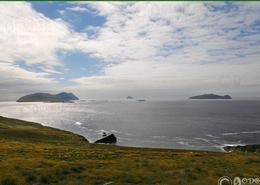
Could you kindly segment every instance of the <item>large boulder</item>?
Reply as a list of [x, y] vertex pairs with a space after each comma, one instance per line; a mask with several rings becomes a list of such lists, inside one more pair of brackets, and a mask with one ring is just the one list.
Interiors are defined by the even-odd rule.
[[115, 135], [113, 134], [111, 134], [103, 138], [96, 141], [94, 142], [97, 143], [112, 144], [115, 144], [117, 141], [117, 139]]

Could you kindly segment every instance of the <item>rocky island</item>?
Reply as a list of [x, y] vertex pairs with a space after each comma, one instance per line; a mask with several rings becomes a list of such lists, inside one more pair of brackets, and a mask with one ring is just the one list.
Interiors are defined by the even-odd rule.
[[193, 96], [188, 99], [232, 99], [230, 95], [224, 95], [224, 96], [213, 94], [202, 94], [204, 95]]
[[18, 99], [17, 102], [70, 102], [74, 100], [78, 100], [78, 96], [77, 98], [73, 93], [69, 93], [64, 92], [57, 94], [53, 95], [48, 93], [36, 93], [24, 96]]

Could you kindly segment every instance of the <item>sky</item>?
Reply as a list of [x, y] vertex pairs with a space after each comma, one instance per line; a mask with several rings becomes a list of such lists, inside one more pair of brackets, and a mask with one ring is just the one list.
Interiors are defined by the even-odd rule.
[[205, 93], [228, 94], [235, 97], [260, 97], [260, 2], [186, 2], [138, 2], [134, 3], [120, 2], [26, 2], [0, 2], [0, 101], [15, 100], [26, 94], [41, 92], [56, 93], [64, 91], [72, 92], [82, 99], [97, 99], [124, 98], [129, 95], [140, 98], [160, 98], [185, 99], [190, 96]]

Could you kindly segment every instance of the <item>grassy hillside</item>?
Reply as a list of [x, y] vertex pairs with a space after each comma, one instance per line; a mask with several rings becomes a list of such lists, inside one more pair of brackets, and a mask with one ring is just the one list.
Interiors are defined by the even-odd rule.
[[125, 184], [145, 184], [149, 185], [154, 184], [169, 185], [215, 185], [220, 176], [260, 177], [260, 156], [258, 152], [252, 153], [235, 152], [231, 153], [221, 153], [190, 151], [155, 149], [134, 148], [92, 144], [88, 143], [83, 137], [67, 132], [47, 127], [34, 123], [0, 117], [0, 185], [47, 184], [73, 185], [104, 184], [122, 185]]
[[53, 128], [44, 126], [40, 124], [36, 123], [23, 121], [15, 119], [5, 118], [0, 116], [0, 139], [5, 140], [35, 143], [41, 142], [44, 143], [75, 144], [84, 143], [88, 142], [83, 136], [77, 135], [73, 133]]

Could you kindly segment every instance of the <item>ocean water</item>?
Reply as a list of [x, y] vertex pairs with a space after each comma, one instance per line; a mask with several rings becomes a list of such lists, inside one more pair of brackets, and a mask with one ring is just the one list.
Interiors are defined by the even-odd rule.
[[118, 138], [118, 145], [140, 147], [167, 148], [186, 149], [220, 151], [224, 145], [247, 144], [251, 144], [260, 143], [260, 101], [213, 100], [158, 101], [151, 101], [141, 102], [130, 100], [128, 101], [79, 101], [75, 103], [27, 103], [5, 102], [0, 102], [0, 115], [3, 116], [38, 122], [50, 126], [74, 132], [83, 135], [91, 142], [101, 138], [102, 132], [114, 133]]

